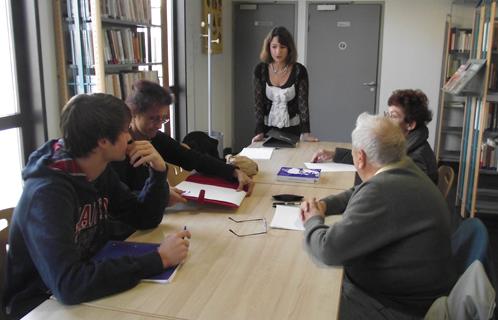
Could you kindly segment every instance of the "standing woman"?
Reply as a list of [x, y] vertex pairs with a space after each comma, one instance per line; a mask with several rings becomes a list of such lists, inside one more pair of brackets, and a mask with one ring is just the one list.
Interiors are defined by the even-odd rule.
[[310, 134], [310, 121], [308, 101], [308, 92], [309, 86], [307, 70], [303, 65], [297, 62], [297, 53], [293, 38], [289, 31], [283, 27], [275, 27], [265, 38], [260, 56], [262, 62], [257, 65], [254, 71], [255, 103], [256, 127], [252, 142], [263, 140], [266, 132], [273, 128], [299, 136], [305, 141], [319, 141]]

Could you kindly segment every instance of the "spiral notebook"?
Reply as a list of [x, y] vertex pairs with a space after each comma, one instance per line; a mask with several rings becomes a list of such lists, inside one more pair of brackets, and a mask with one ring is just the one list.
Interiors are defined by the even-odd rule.
[[[112, 240], [107, 242], [105, 246], [93, 257], [93, 260], [116, 259], [125, 256], [140, 256], [157, 250], [160, 244], [154, 243], [131, 242], [125, 241], [114, 241]], [[179, 265], [167, 268], [165, 271], [153, 277], [143, 279], [141, 281], [161, 283], [168, 283], [172, 281], [179, 266]]]

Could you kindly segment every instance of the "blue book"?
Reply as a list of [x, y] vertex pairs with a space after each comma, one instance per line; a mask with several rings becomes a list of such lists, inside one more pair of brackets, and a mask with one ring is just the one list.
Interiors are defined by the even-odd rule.
[[320, 177], [320, 169], [295, 168], [291, 167], [281, 167], [277, 175], [277, 181], [290, 181], [310, 183], [314, 183], [318, 181]]
[[[100, 260], [118, 258], [125, 256], [140, 256], [157, 250], [160, 244], [154, 243], [148, 243], [121, 241], [114, 241], [110, 240], [106, 244], [92, 259], [96, 261]], [[144, 281], [162, 283], [168, 283], [172, 281], [179, 266], [166, 268], [164, 272], [149, 278], [143, 279], [141, 280]]]

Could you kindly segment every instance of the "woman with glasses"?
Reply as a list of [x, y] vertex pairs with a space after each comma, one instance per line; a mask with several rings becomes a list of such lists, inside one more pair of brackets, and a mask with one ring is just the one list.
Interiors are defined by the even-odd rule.
[[[407, 142], [407, 155], [416, 163], [419, 168], [427, 174], [436, 185], [438, 180], [437, 163], [435, 155], [430, 145], [427, 140], [429, 135], [427, 125], [432, 119], [432, 113], [428, 108], [428, 97], [420, 90], [403, 89], [394, 91], [388, 100], [388, 109], [384, 114], [399, 125], [405, 135]], [[320, 162], [333, 160], [334, 162], [345, 163], [353, 163], [350, 149], [336, 148], [336, 150], [326, 150], [322, 149], [316, 152], [312, 158], [312, 162]]]
[[[165, 123], [169, 122], [169, 106], [173, 101], [173, 97], [169, 91], [158, 84], [147, 80], [138, 80], [133, 84], [132, 91], [126, 102], [132, 113], [132, 118], [129, 130], [133, 141], [150, 141], [149, 147], [154, 147], [166, 162], [179, 166], [189, 171], [194, 170], [204, 174], [217, 176], [228, 180], [238, 179], [240, 191], [244, 186], [248, 186], [248, 195], [252, 192], [253, 182], [242, 170], [212, 157], [187, 148], [160, 130]], [[112, 163], [113, 167], [120, 177], [121, 181], [125, 183], [133, 190], [141, 190], [149, 174], [149, 169], [145, 166], [134, 167], [126, 160], [122, 162]], [[181, 196], [181, 191], [171, 187], [168, 206], [187, 201]]]

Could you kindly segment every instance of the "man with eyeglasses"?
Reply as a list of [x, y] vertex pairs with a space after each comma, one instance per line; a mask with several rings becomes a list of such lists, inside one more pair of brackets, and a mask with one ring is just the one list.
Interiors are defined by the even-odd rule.
[[[434, 153], [428, 141], [429, 133], [427, 125], [432, 119], [432, 113], [428, 108], [428, 97], [420, 90], [405, 89], [407, 90], [395, 90], [388, 100], [388, 110], [383, 114], [399, 125], [407, 140], [407, 154], [417, 165], [422, 171], [426, 173], [433, 182], [437, 185], [438, 180], [437, 161]], [[332, 160], [339, 163], [353, 163], [350, 149], [338, 148], [334, 150], [328, 150], [322, 149], [316, 152], [312, 157], [312, 162], [322, 162]]]
[[[423, 317], [431, 305], [437, 298], [448, 294], [457, 278], [451, 253], [450, 215], [445, 200], [437, 188], [406, 154], [406, 141], [400, 127], [382, 116], [374, 116], [364, 113], [359, 116], [352, 137], [352, 156], [354, 165], [363, 182], [351, 189], [322, 199], [308, 199], [301, 204], [301, 213], [305, 228], [305, 241], [307, 249], [313, 257], [325, 264], [344, 267], [344, 275], [339, 312], [339, 319], [373, 319], [419, 319]], [[330, 226], [324, 223], [325, 215], [341, 214], [343, 219]]]
[[[169, 122], [169, 106], [173, 101], [173, 97], [169, 91], [158, 84], [147, 80], [138, 80], [133, 84], [132, 91], [126, 102], [132, 114], [132, 118], [129, 131], [134, 142], [147, 143], [156, 149], [166, 162], [179, 166], [190, 171], [194, 169], [201, 173], [217, 176], [229, 180], [236, 179], [239, 183], [239, 191], [248, 186], [248, 196], [252, 191], [254, 182], [243, 171], [210, 156], [185, 147], [168, 135], [160, 131], [163, 124]], [[128, 161], [112, 163], [113, 167], [119, 175], [121, 180], [133, 190], [140, 190], [149, 176], [149, 171], [147, 167], [130, 165]], [[181, 191], [171, 187], [168, 206], [187, 201], [181, 195]]]

